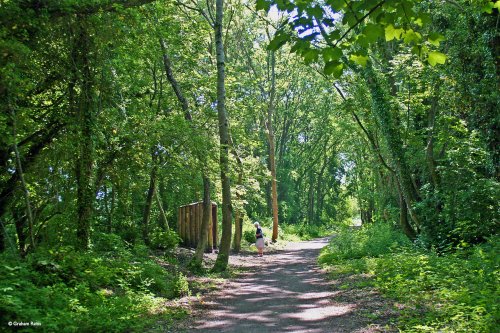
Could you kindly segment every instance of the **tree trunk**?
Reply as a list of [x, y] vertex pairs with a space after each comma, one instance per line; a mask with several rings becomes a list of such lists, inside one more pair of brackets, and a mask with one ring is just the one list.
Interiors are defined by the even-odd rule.
[[242, 160], [237, 151], [235, 145], [232, 135], [229, 136], [231, 147], [231, 151], [237, 162], [238, 170], [237, 190], [236, 195], [238, 202], [238, 206], [235, 212], [235, 229], [233, 243], [233, 248], [234, 252], [238, 253], [241, 249], [242, 229], [243, 218], [244, 214], [244, 210], [242, 200], [241, 190], [239, 188], [243, 186], [243, 177], [244, 169]]
[[407, 213], [408, 213], [408, 209], [404, 198], [401, 192], [400, 187], [399, 185], [398, 187], [399, 202], [400, 208], [400, 226], [403, 231], [408, 238], [413, 241], [416, 237], [416, 233], [415, 231], [409, 223]]
[[113, 219], [114, 212], [115, 210], [116, 192], [113, 186], [111, 189], [111, 202], [110, 207], [107, 218], [107, 229], [108, 233], [112, 233]]
[[25, 180], [19, 151], [17, 145], [17, 130], [16, 126], [17, 122], [16, 119], [16, 115], [14, 109], [9, 105], [10, 110], [12, 118], [13, 133], [14, 143], [14, 148], [16, 164], [16, 171], [19, 175], [23, 191], [24, 199], [26, 205], [26, 209], [28, 221], [28, 231], [31, 250], [35, 248], [33, 224], [33, 214], [31, 206], [30, 194]]
[[156, 151], [152, 151], [152, 161], [153, 165], [150, 174], [150, 181], [147, 195], [144, 207], [142, 223], [142, 234], [145, 244], [150, 245], [149, 233], [150, 229], [149, 225], [151, 212], [151, 209], [156, 187], [157, 171], [158, 167], [157, 162], [157, 156]]
[[6, 247], [6, 243], [5, 239], [7, 236], [5, 232], [5, 227], [2, 221], [0, 219], [0, 252], [1, 252], [5, 251]]
[[160, 228], [164, 231], [168, 231], [170, 230], [167, 217], [166, 216], [161, 199], [161, 197], [158, 192], [160, 192], [156, 190], [155, 192], [155, 196], [157, 205], [160, 212], [159, 222]]
[[[242, 207], [240, 207], [236, 209], [235, 214], [235, 227], [233, 243], [233, 248], [234, 252], [238, 253], [241, 249], [242, 229], [243, 215], [241, 211]], [[242, 186], [243, 182], [243, 178], [242, 165], [240, 171], [239, 169], [238, 177], [237, 186]], [[241, 194], [237, 193], [237, 200], [241, 200]]]
[[267, 130], [269, 145], [269, 154], [271, 177], [271, 188], [272, 206], [273, 222], [272, 241], [275, 242], [278, 237], [278, 211], [277, 188], [276, 172], [275, 153], [275, 139], [273, 127], [273, 119], [275, 108], [275, 52], [271, 50], [271, 79], [270, 96], [267, 115]]
[[309, 224], [313, 224], [314, 222], [314, 172], [311, 170], [309, 174], [309, 180], [308, 201], [308, 217], [307, 219]]
[[203, 254], [207, 246], [208, 235], [209, 231], [210, 221], [210, 215], [212, 212], [212, 207], [210, 195], [210, 182], [209, 178], [204, 175], [203, 178], [204, 191], [203, 200], [203, 211], [202, 220], [200, 228], [200, 234], [199, 239], [195, 253], [192, 259], [191, 258], [190, 266], [194, 268], [201, 268], [202, 266]]
[[324, 172], [328, 164], [328, 157], [327, 152], [325, 149], [323, 164], [320, 170], [317, 180], [316, 192], [317, 202], [316, 209], [315, 220], [318, 224], [320, 222], [323, 208], [323, 202], [324, 198], [323, 189], [324, 180], [323, 182]]
[[159, 41], [162, 52], [164, 67], [167, 78], [171, 85], [178, 100], [181, 104], [182, 109], [184, 112], [184, 116], [186, 120], [191, 121], [192, 117], [189, 110], [189, 104], [187, 100], [183, 94], [181, 89], [178, 83], [173, 74], [171, 62], [167, 52], [166, 44], [164, 39], [160, 37]]
[[76, 169], [77, 187], [77, 247], [84, 250], [88, 249], [90, 237], [90, 230], [93, 210], [94, 194], [92, 183], [93, 165], [94, 160], [93, 129], [94, 116], [93, 107], [93, 88], [92, 75], [89, 60], [90, 42], [90, 38], [84, 23], [78, 22], [78, 34], [73, 53], [76, 66], [76, 70], [81, 72], [80, 92], [77, 113], [79, 129], [79, 136], [78, 140], [79, 152]]
[[229, 140], [228, 121], [225, 106], [225, 69], [224, 50], [222, 37], [223, 19], [223, 0], [216, 0], [216, 17], [214, 29], [215, 33], [217, 68], [217, 105], [220, 141], [220, 162], [222, 190], [222, 234], [219, 253], [216, 260], [213, 271], [224, 271], [227, 267], [229, 256], [229, 252], [231, 244], [232, 228], [232, 219], [231, 196], [229, 173], [229, 155], [228, 157]]
[[436, 92], [433, 98], [430, 109], [428, 117], [428, 126], [429, 130], [428, 135], [426, 149], [426, 159], [429, 171], [434, 188], [437, 188], [439, 183], [439, 178], [437, 173], [435, 160], [434, 155], [434, 136], [435, 122], [437, 110], [437, 106], [439, 95], [439, 83], [436, 88]]
[[420, 220], [413, 208], [413, 204], [417, 202], [417, 195], [415, 192], [411, 177], [411, 174], [405, 157], [402, 139], [398, 129], [395, 125], [390, 108], [390, 104], [382, 89], [378, 76], [372, 68], [371, 65], [367, 65], [364, 75], [372, 96], [372, 111], [380, 127], [385, 140], [386, 140], [389, 151], [394, 162], [396, 174], [407, 206], [409, 215], [417, 227], [420, 226]]
[[18, 245], [19, 251], [21, 257], [25, 257], [26, 253], [26, 235], [24, 230], [26, 219], [15, 209], [12, 210], [12, 215], [14, 219], [15, 228], [18, 241]]

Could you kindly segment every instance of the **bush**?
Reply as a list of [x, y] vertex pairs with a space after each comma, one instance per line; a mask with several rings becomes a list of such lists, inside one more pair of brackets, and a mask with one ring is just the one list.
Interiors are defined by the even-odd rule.
[[355, 232], [347, 229], [340, 233], [322, 253], [320, 261], [338, 274], [352, 274], [363, 273], [373, 277], [370, 282], [386, 296], [398, 301], [404, 310], [398, 318], [397, 328], [402, 332], [494, 332], [500, 319], [498, 284], [498, 254], [500, 250], [499, 237], [494, 237], [485, 244], [466, 250], [462, 250], [444, 255], [439, 255], [423, 249], [418, 249], [407, 242], [398, 245], [398, 251], [390, 251], [391, 244], [398, 243], [399, 237], [394, 237], [393, 230], [387, 227], [373, 225]]
[[160, 229], [155, 229], [151, 234], [151, 246], [156, 249], [169, 250], [173, 249], [179, 245], [181, 239], [176, 232], [171, 230], [167, 231], [163, 231]]
[[126, 246], [125, 242], [120, 236], [115, 234], [99, 233], [95, 233], [93, 236], [93, 240], [92, 249], [97, 252], [120, 252], [125, 250]]
[[255, 235], [255, 230], [245, 230], [243, 233], [243, 239], [249, 243], [250, 244], [255, 243], [256, 240]]
[[[40, 321], [43, 327], [26, 328], [22, 331], [63, 332], [142, 332], [171, 309], [164, 306], [165, 299], [190, 294], [187, 278], [180, 273], [171, 274], [154, 261], [144, 256], [137, 257], [127, 250], [123, 249], [113, 256], [106, 252], [79, 252], [70, 247], [61, 247], [57, 249], [48, 250], [40, 248], [23, 260], [15, 256], [0, 255], [0, 289], [2, 293], [0, 300], [0, 310], [2, 322], [15, 321]], [[99, 249], [103, 251], [123, 246], [118, 237], [103, 237], [95, 243], [94, 250]]]
[[352, 227], [346, 227], [335, 236], [322, 254], [320, 260], [328, 261], [346, 259], [352, 259], [366, 257], [375, 257], [395, 250], [402, 246], [411, 244], [407, 237], [387, 223], [380, 222], [366, 225], [357, 230]]

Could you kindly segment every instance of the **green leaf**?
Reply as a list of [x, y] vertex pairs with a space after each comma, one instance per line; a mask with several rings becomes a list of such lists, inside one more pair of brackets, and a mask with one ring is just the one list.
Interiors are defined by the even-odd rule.
[[356, 43], [362, 47], [366, 48], [368, 47], [370, 43], [368, 39], [365, 35], [361, 34], [362, 35], [358, 35], [356, 39]]
[[321, 19], [323, 16], [323, 11], [320, 6], [316, 6], [306, 9], [306, 12], [311, 16], [316, 18], [317, 19]]
[[429, 52], [428, 57], [428, 61], [431, 66], [435, 66], [437, 64], [444, 64], [447, 58], [447, 56], [441, 52], [433, 51], [434, 52]]
[[492, 14], [493, 10], [493, 9], [495, 6], [496, 5], [492, 2], [488, 2], [487, 4], [482, 7], [482, 11], [485, 13], [490, 14]]
[[404, 38], [404, 42], [407, 44], [414, 42], [418, 43], [422, 38], [421, 34], [412, 30], [413, 29], [408, 29], [410, 30], [405, 31], [404, 35], [403, 33]]
[[379, 38], [384, 36], [384, 30], [382, 26], [378, 24], [370, 23], [365, 26], [363, 30], [363, 34], [365, 35], [368, 42], [372, 43], [376, 41]]
[[363, 67], [367, 65], [366, 64], [368, 60], [368, 56], [361, 55], [357, 55], [353, 54], [350, 56], [350, 60]]
[[274, 51], [278, 49], [288, 41], [289, 41], [290, 37], [288, 34], [284, 33], [278, 33], [274, 36], [273, 40], [271, 40], [267, 48], [269, 50]]
[[309, 64], [318, 60], [319, 54], [319, 50], [313, 49], [308, 49], [303, 55], [304, 60], [306, 64]]
[[444, 36], [438, 33], [431, 33], [428, 38], [429, 43], [437, 47], [439, 46], [440, 42], [445, 40]]
[[340, 78], [343, 72], [344, 65], [338, 61], [331, 61], [326, 63], [324, 69], [324, 73], [327, 75], [332, 75], [336, 78]]
[[331, 7], [333, 10], [338, 12], [339, 11], [346, 6], [346, 2], [343, 0], [327, 0], [327, 2]]
[[341, 49], [337, 47], [334, 48], [330, 47], [322, 50], [323, 60], [324, 58], [325, 62], [337, 60], [341, 58], [343, 54]]
[[386, 26], [385, 31], [385, 35], [386, 41], [390, 41], [394, 39], [398, 40], [400, 39], [402, 34], [404, 31], [405, 30], [400, 28], [396, 28], [391, 24], [390, 24]]
[[264, 11], [268, 12], [271, 6], [271, 2], [266, 0], [257, 0], [256, 3], [256, 10], [266, 10]]

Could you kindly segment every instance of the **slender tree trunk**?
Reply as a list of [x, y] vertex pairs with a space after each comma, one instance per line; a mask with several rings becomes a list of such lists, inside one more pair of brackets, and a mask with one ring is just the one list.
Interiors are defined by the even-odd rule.
[[208, 177], [204, 175], [203, 178], [204, 191], [203, 198], [203, 212], [202, 221], [200, 229], [200, 236], [195, 253], [192, 259], [191, 258], [190, 266], [196, 268], [201, 268], [202, 266], [203, 255], [205, 250], [207, 246], [207, 242], [210, 223], [210, 216], [212, 212], [212, 207], [210, 195], [210, 181]]
[[[235, 228], [233, 244], [233, 248], [234, 252], [238, 253], [241, 249], [242, 230], [243, 214], [241, 211], [242, 207], [240, 207], [236, 209], [235, 214]], [[240, 169], [238, 173], [238, 177], [237, 186], [242, 186], [243, 182], [243, 175], [242, 166], [238, 166], [240, 167]], [[237, 193], [237, 200], [241, 200], [241, 194]]]
[[94, 122], [93, 107], [93, 87], [92, 76], [89, 59], [89, 53], [91, 45], [90, 41], [90, 37], [84, 23], [78, 22], [77, 40], [73, 47], [77, 49], [74, 51], [76, 68], [81, 74], [81, 83], [77, 113], [79, 128], [79, 141], [78, 139], [79, 153], [76, 169], [77, 187], [77, 238], [78, 248], [85, 250], [88, 249], [90, 237], [90, 230], [93, 210], [94, 194], [92, 183], [93, 166], [94, 158], [93, 131]]
[[12, 209], [12, 215], [14, 219], [15, 228], [18, 241], [18, 243], [19, 253], [21, 257], [25, 257], [26, 253], [26, 235], [24, 227], [25, 229], [26, 220], [16, 209]]
[[310, 170], [309, 177], [309, 181], [308, 202], [308, 223], [310, 224], [314, 224], [314, 202], [315, 204], [314, 195], [314, 172]]
[[416, 233], [412, 226], [410, 224], [408, 220], [408, 210], [404, 197], [401, 192], [400, 187], [399, 185], [398, 188], [399, 201], [400, 209], [400, 226], [403, 231], [408, 238], [413, 241], [416, 237]]
[[24, 177], [24, 174], [21, 162], [21, 159], [17, 144], [17, 126], [16, 115], [14, 109], [9, 105], [12, 119], [13, 133], [14, 143], [13, 143], [15, 155], [16, 165], [16, 171], [19, 175], [19, 179], [20, 179], [23, 190], [24, 202], [25, 200], [28, 223], [28, 230], [31, 249], [32, 250], [35, 248], [33, 224], [33, 214], [31, 206], [30, 194]]
[[115, 210], [116, 192], [113, 186], [111, 189], [111, 198], [110, 209], [108, 213], [107, 222], [107, 229], [108, 233], [112, 233], [113, 219], [114, 212]]
[[323, 164], [320, 170], [320, 172], [317, 179], [316, 194], [317, 198], [317, 206], [316, 210], [315, 219], [318, 223], [320, 222], [323, 208], [323, 198], [324, 200], [323, 188], [324, 180], [323, 182], [324, 172], [328, 164], [328, 160], [327, 153], [325, 150]]
[[149, 186], [144, 208], [143, 214], [142, 225], [142, 234], [144, 242], [148, 245], [150, 244], [149, 234], [150, 230], [150, 221], [151, 209], [156, 187], [157, 173], [158, 166], [157, 163], [157, 156], [156, 151], [152, 151], [152, 160], [153, 166], [151, 170]]
[[5, 251], [6, 247], [6, 243], [5, 239], [7, 236], [5, 232], [5, 228], [3, 223], [1, 219], [0, 221], [0, 252], [1, 252]]
[[417, 227], [421, 225], [420, 220], [412, 206], [417, 200], [417, 194], [415, 193], [414, 186], [412, 182], [410, 170], [405, 157], [401, 135], [396, 127], [390, 111], [390, 104], [383, 91], [377, 75], [370, 65], [367, 65], [366, 71], [364, 72], [366, 80], [372, 96], [372, 111], [381, 129], [388, 146], [389, 151], [394, 162], [397, 178], [407, 206], [409, 215]]
[[270, 96], [267, 115], [267, 130], [269, 145], [269, 154], [271, 177], [271, 188], [272, 206], [273, 222], [272, 241], [275, 242], [278, 237], [278, 211], [277, 188], [276, 172], [275, 151], [275, 139], [273, 127], [273, 119], [275, 108], [275, 52], [271, 50], [271, 79]]
[[243, 181], [244, 169], [242, 160], [237, 151], [233, 138], [230, 134], [229, 137], [231, 147], [231, 151], [237, 162], [238, 170], [238, 175], [236, 196], [238, 201], [239, 206], [237, 208], [234, 213], [235, 215], [235, 229], [233, 243], [233, 248], [234, 252], [238, 253], [241, 249], [241, 245], [244, 210], [242, 200], [241, 190], [238, 189], [243, 186]]
[[160, 219], [159, 217], [160, 224], [160, 228], [164, 231], [168, 231], [170, 230], [167, 217], [166, 216], [161, 199], [161, 197], [158, 192], [160, 191], [156, 190], [155, 193], [155, 197], [158, 208], [160, 212]]
[[228, 120], [225, 105], [225, 67], [224, 50], [222, 37], [223, 19], [223, 0], [216, 0], [215, 38], [216, 48], [217, 70], [217, 105], [220, 141], [220, 160], [222, 191], [222, 234], [219, 253], [216, 260], [213, 271], [224, 271], [227, 267], [229, 256], [229, 252], [231, 244], [232, 228], [232, 216], [231, 197], [229, 173], [229, 156], [228, 152], [229, 144], [229, 139]]
[[171, 85], [178, 100], [181, 104], [182, 109], [184, 112], [185, 119], [191, 121], [192, 117], [189, 111], [189, 104], [187, 100], [183, 94], [181, 89], [178, 83], [173, 74], [171, 62], [167, 52], [166, 41], [162, 38], [160, 38], [159, 41], [162, 52], [164, 67], [167, 78]]
[[429, 171], [434, 188], [438, 188], [439, 180], [438, 174], [436, 169], [436, 165], [434, 155], [434, 138], [435, 122], [437, 110], [438, 97], [439, 91], [439, 83], [436, 88], [437, 91], [434, 96], [431, 105], [428, 117], [428, 126], [429, 130], [428, 134], [426, 150], [426, 159]]

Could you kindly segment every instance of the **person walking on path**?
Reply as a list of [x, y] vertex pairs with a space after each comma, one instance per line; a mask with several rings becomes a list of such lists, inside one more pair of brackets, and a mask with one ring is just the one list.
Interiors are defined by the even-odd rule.
[[264, 240], [264, 236], [261, 228], [258, 222], [255, 222], [254, 225], [256, 228], [256, 246], [258, 250], [258, 256], [261, 257], [263, 256], [263, 252], [265, 244]]

